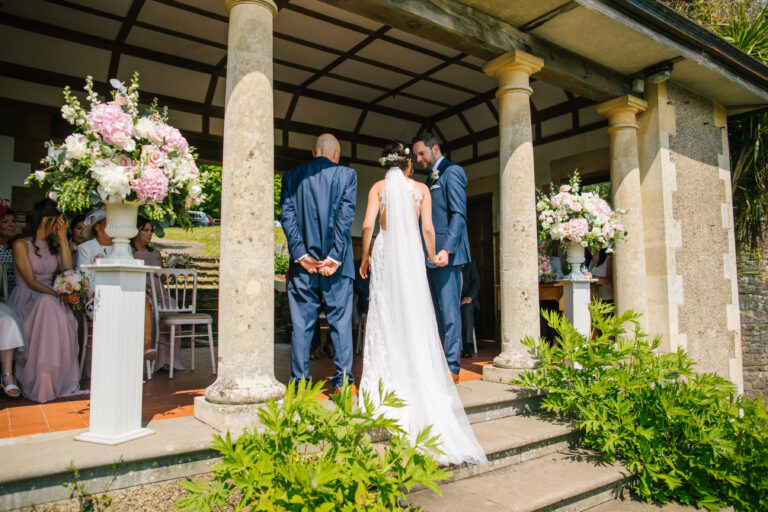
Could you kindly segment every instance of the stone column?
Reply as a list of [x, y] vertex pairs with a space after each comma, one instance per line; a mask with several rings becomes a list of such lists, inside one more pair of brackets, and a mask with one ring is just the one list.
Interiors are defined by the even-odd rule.
[[507, 383], [523, 370], [534, 368], [537, 364], [535, 356], [520, 343], [525, 336], [539, 337], [539, 320], [535, 178], [531, 121], [529, 76], [544, 67], [540, 58], [515, 50], [489, 61], [484, 67], [484, 72], [498, 79], [500, 157], [500, 198], [499, 238], [501, 303], [501, 353], [494, 360], [494, 366], [484, 366], [483, 376], [485, 380]]
[[195, 398], [195, 416], [219, 430], [237, 430], [255, 425], [257, 408], [269, 399], [283, 397], [284, 387], [274, 378], [273, 209], [274, 128], [272, 78], [273, 19], [278, 9], [272, 0], [226, 0], [226, 6], [230, 14], [228, 42], [227, 82], [223, 158], [221, 253], [220, 268], [218, 378], [205, 392], [205, 396]]
[[617, 313], [631, 309], [642, 315], [639, 320], [642, 327], [647, 330], [648, 322], [645, 245], [644, 236], [642, 197], [638, 150], [638, 127], [635, 114], [645, 111], [647, 104], [644, 100], [628, 95], [602, 103], [597, 106], [597, 112], [609, 118], [610, 150], [610, 173], [613, 208], [628, 210], [622, 221], [628, 237], [616, 247], [614, 258], [614, 296]]

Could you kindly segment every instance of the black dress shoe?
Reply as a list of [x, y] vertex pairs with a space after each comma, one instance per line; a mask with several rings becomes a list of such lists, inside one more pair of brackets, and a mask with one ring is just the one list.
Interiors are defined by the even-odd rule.
[[473, 355], [471, 351], [463, 351], [461, 355], [463, 359], [464, 358], [471, 358]]

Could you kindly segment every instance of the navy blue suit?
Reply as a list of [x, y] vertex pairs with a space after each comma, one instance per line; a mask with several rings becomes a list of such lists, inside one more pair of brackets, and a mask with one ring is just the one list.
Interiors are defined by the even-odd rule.
[[[305, 377], [309, 379], [309, 357], [312, 338], [318, 318], [321, 301], [330, 327], [330, 335], [335, 351], [336, 373], [330, 382], [336, 387], [343, 385], [343, 374], [353, 383], [352, 369], [353, 353], [351, 319], [352, 315], [354, 268], [350, 227], [355, 215], [357, 176], [353, 169], [336, 164], [324, 157], [318, 157], [308, 162], [285, 172], [282, 179], [282, 225], [286, 235], [291, 261], [289, 271], [288, 294], [293, 329], [292, 336], [292, 381]], [[340, 266], [331, 277], [308, 273], [296, 260], [306, 254], [320, 261], [328, 257], [340, 262]]]
[[470, 250], [466, 225], [466, 193], [467, 179], [463, 168], [443, 158], [437, 167], [438, 179], [434, 180], [431, 172], [426, 184], [430, 190], [432, 201], [432, 218], [435, 229], [436, 243], [435, 250], [436, 254], [445, 249], [450, 253], [448, 266], [440, 268], [427, 261], [427, 273], [441, 338], [443, 342], [448, 366], [451, 372], [459, 374], [460, 366], [461, 338], [461, 314], [460, 310], [461, 270], [462, 266], [470, 261]]

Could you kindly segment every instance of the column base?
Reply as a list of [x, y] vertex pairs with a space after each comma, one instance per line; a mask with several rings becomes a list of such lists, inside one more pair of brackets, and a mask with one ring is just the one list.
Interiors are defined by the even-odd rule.
[[236, 437], [244, 430], [249, 429], [259, 428], [258, 411], [265, 406], [265, 403], [241, 404], [236, 405], [226, 404], [220, 404], [207, 401], [205, 397], [199, 396], [194, 399], [194, 417], [210, 426], [214, 429], [220, 432], [229, 432]]
[[512, 368], [503, 368], [503, 367], [487, 365], [483, 367], [483, 380], [489, 382], [495, 382], [505, 384], [510, 384], [515, 379], [520, 377], [526, 369]]

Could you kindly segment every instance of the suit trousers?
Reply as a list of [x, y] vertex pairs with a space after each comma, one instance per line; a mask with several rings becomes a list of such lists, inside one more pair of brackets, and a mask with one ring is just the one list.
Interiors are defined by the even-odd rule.
[[461, 305], [462, 332], [463, 348], [463, 352], [472, 352], [474, 348], [474, 341], [473, 337], [475, 320], [475, 314], [477, 305], [473, 302], [467, 304]]
[[449, 370], [453, 373], [458, 374], [460, 370], [461, 334], [460, 294], [461, 288], [461, 266], [448, 266], [440, 268], [427, 268], [427, 274], [441, 340], [443, 344]]
[[291, 382], [310, 377], [310, 350], [319, 314], [322, 299], [324, 303], [323, 307], [330, 329], [329, 333], [335, 352], [334, 361], [337, 371], [331, 381], [332, 386], [339, 387], [343, 386], [345, 373], [348, 382], [353, 383], [352, 367], [353, 357], [352, 327], [353, 293], [353, 279], [336, 274], [328, 277], [308, 273], [301, 267], [291, 270], [288, 286], [288, 297], [293, 329], [292, 334], [292, 363]]

